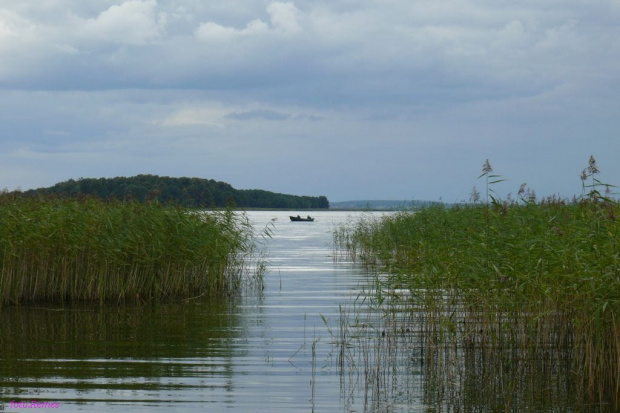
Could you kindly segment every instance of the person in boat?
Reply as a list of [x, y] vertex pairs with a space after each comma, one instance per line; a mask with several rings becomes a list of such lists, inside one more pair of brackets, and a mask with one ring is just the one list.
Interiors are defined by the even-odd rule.
[[298, 215], [297, 218], [300, 219], [301, 219], [300, 215]]
[[308, 215], [307, 218], [309, 220], [312, 218]]

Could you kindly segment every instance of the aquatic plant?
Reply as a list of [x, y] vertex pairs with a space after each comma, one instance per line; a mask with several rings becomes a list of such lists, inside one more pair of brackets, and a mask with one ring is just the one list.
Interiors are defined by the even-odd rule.
[[[452, 382], [463, 385], [467, 370], [464, 363], [488, 361], [486, 373], [495, 381], [511, 362], [517, 363], [521, 372], [533, 372], [542, 360], [550, 360], [541, 367], [572, 376], [564, 394], [575, 396], [575, 402], [620, 408], [620, 222], [616, 219], [620, 206], [610, 196], [607, 185], [595, 178], [599, 171], [593, 156], [583, 174], [584, 194], [573, 201], [552, 197], [537, 202], [523, 185], [520, 190], [520, 201], [502, 202], [487, 186], [499, 180], [486, 161], [482, 176], [487, 177], [486, 194], [491, 202], [460, 205], [452, 207], [434, 206], [415, 212], [399, 212], [375, 220], [363, 219], [335, 232], [334, 241], [354, 258], [370, 265], [378, 265], [386, 274], [373, 292], [375, 302], [385, 305], [386, 319], [396, 319], [393, 304], [398, 303], [400, 323], [394, 331], [423, 329], [415, 346], [423, 345], [427, 365], [442, 362], [441, 374], [453, 374]], [[488, 394], [503, 392], [501, 398], [504, 402], [521, 383], [507, 383]], [[422, 327], [414, 327], [409, 321], [414, 318], [424, 320]], [[448, 355], [456, 359], [446, 365]]]
[[138, 301], [167, 298], [186, 298], [214, 294], [228, 294], [238, 289], [243, 279], [245, 256], [252, 253], [253, 243], [252, 229], [246, 219], [232, 211], [203, 212], [159, 204], [155, 202], [146, 203], [113, 201], [107, 202], [95, 199], [77, 199], [25, 198], [14, 195], [0, 196], [0, 293], [2, 304], [41, 301]]

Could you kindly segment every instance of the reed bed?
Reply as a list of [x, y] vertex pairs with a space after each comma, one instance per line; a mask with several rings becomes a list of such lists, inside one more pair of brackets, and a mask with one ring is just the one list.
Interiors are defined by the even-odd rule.
[[[393, 329], [382, 329], [392, 336], [404, 331], [416, 332], [417, 339], [401, 345], [410, 351], [425, 352], [425, 366], [438, 366], [427, 377], [442, 377], [453, 385], [453, 393], [441, 392], [446, 385], [435, 382], [435, 398], [462, 392], [467, 381], [480, 382], [482, 375], [488, 378], [488, 388], [478, 388], [509, 406], [510, 400], [524, 407], [524, 393], [541, 403], [544, 398], [540, 393], [551, 386], [561, 389], [562, 397], [582, 409], [586, 406], [613, 409], [620, 408], [620, 230], [618, 203], [600, 193], [600, 181], [593, 180], [582, 197], [569, 202], [555, 197], [536, 202], [532, 197], [522, 197], [519, 202], [500, 201], [487, 193], [488, 203], [475, 202], [454, 207], [434, 206], [415, 212], [401, 212], [375, 219], [367, 217], [334, 232], [334, 242], [353, 258], [379, 268], [386, 273], [372, 293], [376, 306], [384, 306], [386, 320], [400, 320]], [[384, 354], [387, 350], [375, 342], [374, 354]]]
[[[380, 317], [351, 308], [345, 309], [341, 315], [340, 329], [336, 340], [338, 363], [342, 376], [341, 389], [349, 410], [368, 411], [399, 411], [401, 406], [415, 406], [422, 410], [439, 411], [604, 411], [613, 409], [596, 407], [579, 397], [577, 381], [568, 379], [574, 374], [567, 348], [554, 345], [548, 341], [550, 337], [539, 336], [540, 341], [524, 347], [522, 338], [511, 333], [501, 335], [502, 344], [490, 349], [490, 343], [473, 341], [471, 331], [479, 326], [476, 320], [468, 320], [463, 312], [447, 314], [440, 312], [430, 312], [421, 308], [413, 309], [401, 299], [399, 304], [391, 300], [389, 308], [401, 307], [402, 313], [391, 313], [389, 317]], [[362, 406], [352, 406], [361, 401]]]
[[230, 211], [204, 213], [155, 203], [120, 202], [115, 201], [107, 202], [95, 199], [56, 199], [28, 198], [5, 194], [0, 199], [0, 293], [2, 305], [40, 301], [68, 302], [83, 301], [115, 302], [230, 294], [238, 289], [242, 283], [246, 256], [252, 253], [253, 243], [252, 228], [243, 217]]

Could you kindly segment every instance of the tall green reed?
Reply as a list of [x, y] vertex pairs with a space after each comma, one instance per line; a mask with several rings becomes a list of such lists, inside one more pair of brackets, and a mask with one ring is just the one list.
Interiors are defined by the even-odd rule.
[[450, 341], [459, 349], [477, 349], [472, 357], [485, 360], [502, 359], [507, 346], [516, 351], [525, 367], [535, 365], [540, 354], [568, 360], [574, 381], [580, 384], [570, 393], [582, 397], [585, 402], [620, 407], [620, 333], [617, 316], [620, 312], [620, 267], [618, 203], [600, 192], [601, 187], [610, 187], [592, 176], [599, 173], [592, 157], [584, 174], [590, 182], [584, 185], [584, 194], [571, 202], [553, 196], [536, 203], [533, 192], [520, 188], [520, 202], [501, 201], [489, 186], [500, 181], [486, 161], [481, 177], [486, 177], [487, 202], [453, 206], [433, 206], [417, 212], [399, 212], [377, 220], [363, 219], [336, 231], [335, 241], [355, 258], [371, 265], [379, 265], [389, 275], [375, 292], [378, 302], [390, 291], [405, 298], [410, 312], [425, 314], [425, 344], [436, 350]]
[[0, 293], [2, 304], [41, 301], [136, 301], [167, 298], [187, 298], [213, 294], [218, 295], [229, 294], [238, 289], [242, 281], [246, 255], [252, 253], [253, 243], [252, 229], [248, 222], [232, 211], [225, 211], [204, 213], [155, 203], [109, 202], [93, 199], [80, 200], [29, 198], [6, 195], [0, 198]]

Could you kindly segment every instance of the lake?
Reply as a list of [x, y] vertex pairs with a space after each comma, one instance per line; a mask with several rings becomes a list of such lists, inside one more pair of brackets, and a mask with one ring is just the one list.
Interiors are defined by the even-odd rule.
[[[64, 412], [83, 411], [191, 412], [214, 411], [257, 412], [315, 412], [522, 411], [604, 411], [604, 405], [580, 405], [569, 349], [557, 348], [554, 337], [532, 349], [512, 347], [510, 343], [490, 354], [482, 344], [458, 345], [456, 340], [441, 338], [450, 325], [436, 324], [424, 312], [400, 311], [399, 302], [388, 299], [380, 304], [364, 296], [378, 276], [336, 254], [331, 243], [335, 227], [366, 214], [377, 216], [383, 213], [314, 211], [315, 222], [290, 222], [288, 215], [307, 215], [302, 211], [251, 211], [247, 215], [259, 233], [269, 226], [273, 236], [262, 241], [268, 268], [262, 289], [250, 288], [240, 297], [206, 301], [195, 299], [155, 305], [66, 306], [36, 305], [3, 308], [0, 318], [0, 402], [5, 411], [24, 411], [12, 402], [53, 403], [59, 409], [44, 409]], [[459, 325], [468, 330], [470, 326], [455, 315]]]
[[10, 401], [60, 403], [59, 411], [209, 411], [232, 410], [241, 412], [272, 411], [344, 411], [361, 409], [357, 401], [342, 395], [340, 374], [336, 365], [334, 332], [338, 327], [341, 306], [355, 299], [368, 277], [365, 270], [343, 260], [334, 260], [331, 243], [334, 226], [360, 213], [323, 211], [310, 213], [317, 218], [315, 222], [290, 222], [288, 215], [306, 212], [260, 211], [247, 213], [258, 232], [273, 222], [273, 236], [266, 241], [269, 265], [262, 292], [252, 291], [236, 299], [202, 301], [196, 300], [144, 306], [126, 305], [59, 307], [46, 304], [3, 308], [0, 341], [0, 396], [6, 410], [19, 410]]

